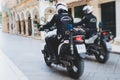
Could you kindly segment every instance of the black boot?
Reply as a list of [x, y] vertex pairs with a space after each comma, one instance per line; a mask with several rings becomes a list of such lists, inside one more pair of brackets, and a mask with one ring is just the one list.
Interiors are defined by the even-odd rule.
[[45, 50], [41, 50], [42, 54], [45, 54], [47, 52]]
[[51, 60], [51, 61], [57, 64], [58, 62], [59, 64], [59, 60], [57, 55], [53, 54], [52, 53]]

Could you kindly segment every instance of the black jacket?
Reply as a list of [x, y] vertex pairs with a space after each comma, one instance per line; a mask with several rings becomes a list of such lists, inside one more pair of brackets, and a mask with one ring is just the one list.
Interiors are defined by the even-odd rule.
[[50, 22], [43, 26], [44, 29], [49, 29], [51, 27], [55, 25], [57, 29], [57, 34], [64, 35], [66, 30], [68, 29], [69, 24], [72, 24], [73, 26], [73, 19], [71, 15], [70, 15], [66, 12], [61, 12], [63, 13], [56, 14], [54, 15]]
[[97, 26], [96, 28], [97, 21], [96, 17], [91, 13], [86, 15], [85, 15], [81, 21], [77, 23], [74, 23], [74, 26], [79, 26], [84, 25], [83, 28], [85, 28], [86, 33], [86, 37], [87, 39], [91, 37], [93, 35], [97, 33]]
[[97, 20], [95, 16], [91, 13], [86, 15], [85, 15], [81, 21], [77, 23], [74, 24], [74, 26], [80, 26], [84, 24], [85, 26], [85, 28], [98, 30], [96, 28]]

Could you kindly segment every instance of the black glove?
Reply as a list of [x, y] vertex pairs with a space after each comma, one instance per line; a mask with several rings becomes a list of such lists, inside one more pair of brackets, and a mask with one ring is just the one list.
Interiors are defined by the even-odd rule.
[[41, 25], [36, 21], [34, 21], [34, 24], [36, 24], [36, 28], [37, 26], [38, 30]]
[[37, 29], [40, 31], [44, 31], [44, 29], [40, 27]]
[[38, 30], [39, 29], [41, 25], [38, 23], [37, 26]]

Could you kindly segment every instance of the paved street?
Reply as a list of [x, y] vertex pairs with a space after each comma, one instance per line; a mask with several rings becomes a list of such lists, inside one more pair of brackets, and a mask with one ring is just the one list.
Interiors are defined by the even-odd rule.
[[[37, 40], [20, 36], [16, 35], [6, 34], [8, 33], [2, 33], [0, 30], [0, 80], [72, 80], [68, 75], [65, 69], [59, 66], [52, 65], [54, 66], [51, 68], [47, 67], [45, 63], [44, 62], [42, 53], [39, 51], [43, 48], [44, 44], [44, 41], [42, 40]], [[120, 52], [119, 45], [113, 45], [113, 51], [111, 52], [109, 61], [105, 64], [101, 64], [97, 62], [96, 61], [94, 57], [89, 57], [86, 59], [85, 60], [85, 70], [82, 76], [79, 80], [120, 80]]]

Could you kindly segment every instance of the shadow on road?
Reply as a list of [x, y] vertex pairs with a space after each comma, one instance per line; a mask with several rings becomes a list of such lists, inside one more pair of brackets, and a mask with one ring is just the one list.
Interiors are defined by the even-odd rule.
[[94, 58], [92, 57], [94, 56], [88, 56], [90, 57], [86, 57], [85, 60], [88, 61], [96, 62], [98, 61]]
[[97, 62], [97, 61], [94, 55], [86, 55], [88, 56], [84, 59], [87, 61]]
[[56, 73], [61, 75], [65, 77], [69, 77], [68, 73], [67, 72], [66, 68], [62, 67], [63, 66], [55, 65], [54, 64], [50, 67], [51, 71], [57, 72]]
[[113, 54], [115, 54], [120, 55], [120, 52], [112, 51], [110, 52]]
[[54, 65], [54, 64], [50, 67], [48, 68], [51, 69], [51, 70], [54, 74], [61, 75], [61, 76], [70, 80], [80, 80], [78, 79], [72, 79], [67, 72], [67, 69], [61, 66], [57, 65]]

